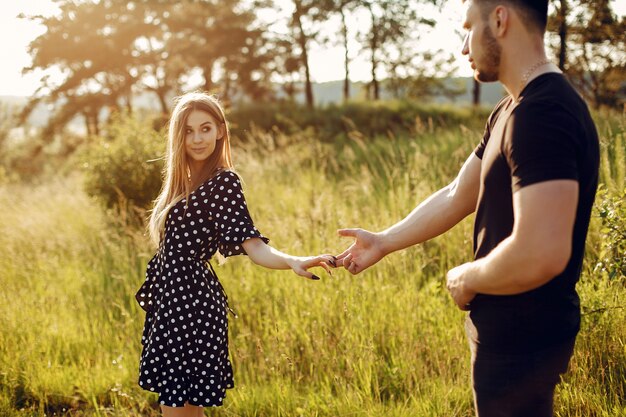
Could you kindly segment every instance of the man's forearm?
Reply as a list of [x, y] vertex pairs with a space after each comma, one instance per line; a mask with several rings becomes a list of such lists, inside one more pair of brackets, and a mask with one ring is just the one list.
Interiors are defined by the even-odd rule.
[[540, 287], [562, 272], [564, 265], [550, 261], [549, 254], [537, 248], [533, 249], [516, 240], [512, 235], [504, 240], [487, 256], [470, 263], [464, 279], [464, 283], [468, 289], [476, 293], [495, 295], [508, 295], [519, 294]]
[[435, 193], [419, 205], [408, 215], [402, 220], [385, 230], [379, 233], [383, 249], [386, 254], [429, 240], [447, 231], [457, 224], [474, 210], [474, 205], [463, 200], [456, 192], [455, 185], [451, 184]]

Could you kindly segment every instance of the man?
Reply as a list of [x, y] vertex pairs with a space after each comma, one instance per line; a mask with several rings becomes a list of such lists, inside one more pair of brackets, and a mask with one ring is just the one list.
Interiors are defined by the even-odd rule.
[[547, 60], [543, 40], [547, 18], [548, 0], [466, 0], [464, 6], [466, 36], [462, 53], [468, 56], [476, 79], [483, 82], [500, 81], [509, 93], [494, 109], [487, 123], [483, 139], [463, 165], [456, 179], [420, 204], [405, 218], [383, 232], [374, 233], [359, 229], [342, 229], [338, 234], [355, 238], [355, 242], [338, 257], [340, 264], [353, 274], [359, 273], [392, 252], [426, 241], [446, 231], [475, 210], [474, 244], [475, 260], [447, 272], [447, 287], [458, 308], [469, 311], [466, 327], [472, 353], [472, 374], [475, 404], [478, 416], [552, 416], [554, 390], [571, 357], [580, 321], [579, 300], [574, 287], [580, 276], [585, 241], [598, 178], [599, 150], [597, 134], [586, 105], [555, 66]]

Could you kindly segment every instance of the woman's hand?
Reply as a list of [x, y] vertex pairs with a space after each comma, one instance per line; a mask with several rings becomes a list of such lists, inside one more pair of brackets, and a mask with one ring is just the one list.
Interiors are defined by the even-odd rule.
[[325, 254], [324, 255], [305, 257], [292, 256], [287, 262], [290, 268], [298, 275], [315, 280], [321, 279], [316, 275], [308, 271], [309, 268], [318, 266], [324, 268], [331, 276], [329, 265], [335, 267], [336, 267], [336, 259], [333, 255]]
[[291, 269], [297, 274], [304, 277], [316, 280], [321, 279], [307, 270], [310, 268], [318, 266], [323, 267], [330, 275], [330, 270], [329, 266], [336, 267], [337, 260], [334, 256], [327, 254], [323, 255], [306, 257], [294, 256], [284, 253], [268, 245], [259, 238], [251, 238], [242, 243], [244, 249], [251, 260], [258, 265], [272, 269]]

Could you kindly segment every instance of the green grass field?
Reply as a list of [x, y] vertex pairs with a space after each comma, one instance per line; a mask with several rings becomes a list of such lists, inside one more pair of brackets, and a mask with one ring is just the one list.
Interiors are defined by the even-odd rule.
[[[289, 272], [266, 270], [239, 256], [215, 268], [239, 317], [230, 321], [230, 343], [236, 386], [220, 410], [204, 410], [208, 416], [473, 416], [468, 349], [463, 331], [464, 313], [456, 309], [445, 288], [446, 270], [471, 259], [471, 216], [445, 235], [423, 245], [390, 256], [357, 277], [339, 269], [315, 283]], [[0, 416], [158, 416], [156, 396], [140, 389], [136, 383], [144, 314], [134, 299], [153, 249], [124, 211], [105, 211], [84, 193], [80, 172], [60, 178], [50, 178], [35, 184], [3, 184], [0, 193]], [[234, 147], [234, 159], [245, 184], [246, 197], [257, 226], [278, 249], [294, 254], [340, 253], [350, 242], [336, 236], [337, 227], [360, 227], [379, 231], [403, 217], [421, 200], [452, 179], [481, 136], [481, 129], [458, 126], [436, 127], [425, 124], [411, 135], [366, 137], [355, 131], [337, 143], [319, 142], [310, 130], [298, 135], [254, 133], [253, 140]], [[606, 252], [607, 232], [596, 210], [591, 226], [586, 263], [578, 288], [583, 304], [583, 324], [569, 372], [555, 394], [557, 417], [626, 416], [626, 280], [607, 273], [597, 266]], [[603, 145], [602, 182], [608, 196], [617, 196], [624, 188], [625, 116], [597, 116]]]

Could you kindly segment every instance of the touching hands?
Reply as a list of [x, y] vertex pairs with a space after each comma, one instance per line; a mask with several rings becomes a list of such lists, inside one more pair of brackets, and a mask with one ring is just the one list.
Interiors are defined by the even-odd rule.
[[379, 234], [374, 233], [361, 229], [339, 229], [338, 234], [345, 237], [353, 237], [355, 240], [349, 248], [337, 256], [337, 266], [342, 266], [352, 274], [357, 274], [376, 263], [385, 256], [385, 252], [382, 246], [382, 242]]
[[[381, 260], [386, 254], [380, 234], [374, 233], [361, 229], [339, 229], [338, 234], [345, 237], [352, 237], [356, 240], [346, 250], [336, 257], [336, 265], [326, 259], [325, 264], [321, 266], [328, 270], [328, 264], [339, 267], [342, 266], [352, 274], [357, 274]], [[470, 289], [467, 284], [475, 266], [471, 261], [451, 269], [447, 274], [447, 287], [454, 301], [460, 309], [468, 311], [470, 302], [476, 297], [476, 292]]]
[[303, 257], [294, 256], [289, 259], [287, 263], [292, 270], [298, 275], [315, 280], [321, 279], [316, 275], [308, 271], [309, 268], [319, 266], [325, 269], [328, 273], [332, 275], [330, 271], [329, 265], [336, 266], [335, 257], [331, 255], [325, 254], [324, 255]]

